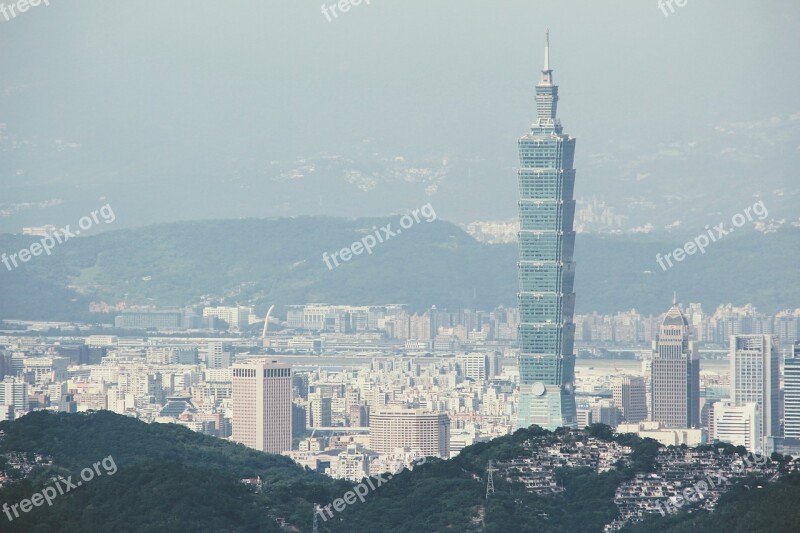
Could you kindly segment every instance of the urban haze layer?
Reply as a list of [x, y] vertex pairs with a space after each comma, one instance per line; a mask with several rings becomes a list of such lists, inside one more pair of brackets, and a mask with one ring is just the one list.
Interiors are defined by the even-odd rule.
[[[403, 303], [255, 301], [230, 295], [205, 295], [176, 308], [143, 303], [134, 295], [113, 301], [92, 301], [86, 310], [95, 320], [32, 320], [24, 316], [3, 319], [0, 328], [0, 419], [14, 424], [33, 412], [83, 413], [106, 411], [152, 424], [173, 424], [261, 452], [281, 455], [314, 472], [353, 483], [353, 490], [331, 503], [315, 502], [313, 532], [381, 487], [371, 478], [386, 480], [431, 461], [457, 458], [463, 449], [533, 427], [568, 435], [603, 424], [616, 436], [630, 434], [657, 442], [656, 473], [634, 477], [617, 486], [614, 498], [617, 514], [604, 524], [604, 531], [615, 531], [651, 518], [697, 508], [713, 511], [735, 482], [755, 473], [776, 480], [788, 474], [765, 456], [800, 454], [800, 307], [764, 313], [751, 304], [705, 307], [691, 294], [674, 294], [659, 313], [639, 313], [636, 301], [615, 313], [576, 313], [575, 279], [596, 266], [576, 264], [576, 139], [565, 133], [558, 116], [559, 86], [554, 83], [548, 31], [540, 77], [531, 96], [537, 109], [529, 131], [518, 139], [518, 217], [512, 224], [470, 231], [517, 243], [517, 304], [492, 308], [446, 308], [431, 300], [425, 308]], [[487, 463], [486, 498], [494, 494], [494, 479], [513, 479], [534, 495], [553, 498], [565, 491], [558, 474], [563, 467], [582, 467], [601, 474], [636, 462], [634, 446], [593, 436], [582, 441], [532, 441], [529, 456]], [[315, 267], [333, 276], [359, 261], [369, 261], [437, 218], [431, 201], [405, 213], [394, 225], [365, 226], [351, 244], [336, 242], [319, 251]], [[70, 227], [30, 226], [24, 232], [31, 245], [1, 253], [0, 277], [14, 275], [38, 261], [69, 252], [70, 240], [117, 218], [108, 202]], [[680, 249], [658, 253], [648, 274], [659, 274], [708, 252], [728, 234], [706, 228]], [[54, 465], [53, 455], [7, 452], [0, 470], [0, 488], [12, 487], [37, 467]], [[372, 9], [371, 2], [349, 0], [321, 6], [325, 23], [341, 24], [353, 8]], [[766, 205], [758, 202], [731, 221], [734, 228], [763, 219]], [[22, 519], [27, 505], [7, 503], [0, 521]], [[748, 455], [731, 461], [714, 446], [736, 446]], [[113, 460], [94, 464], [96, 478], [117, 472]], [[679, 2], [658, 3], [665, 16], [678, 16]], [[261, 478], [240, 480], [262, 491]]]

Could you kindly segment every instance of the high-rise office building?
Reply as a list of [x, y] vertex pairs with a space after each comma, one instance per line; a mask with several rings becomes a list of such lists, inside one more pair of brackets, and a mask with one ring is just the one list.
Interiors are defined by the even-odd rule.
[[290, 365], [277, 363], [276, 361], [255, 361], [233, 365], [232, 376], [232, 400], [233, 404], [232, 439], [254, 449], [270, 453], [278, 453], [291, 450], [292, 440], [292, 378]]
[[422, 409], [399, 408], [386, 408], [379, 412], [371, 414], [369, 418], [370, 436], [370, 449], [380, 454], [389, 454], [394, 453], [396, 448], [409, 448], [413, 452], [426, 456], [434, 456], [447, 459], [449, 457], [450, 441], [450, 420], [446, 412], [429, 412]]
[[302, 404], [297, 400], [295, 400], [292, 405], [292, 434], [293, 438], [297, 438], [301, 437], [305, 434], [306, 430], [307, 406]]
[[208, 342], [205, 353], [206, 364], [208, 368], [227, 368], [231, 366], [231, 352], [232, 348], [224, 346], [222, 342]]
[[369, 423], [369, 406], [365, 405], [350, 405], [349, 410], [349, 426], [354, 427], [368, 427]]
[[763, 419], [762, 436], [781, 436], [780, 427], [780, 357], [777, 337], [769, 335], [732, 335], [730, 341], [731, 399], [737, 407], [753, 402], [759, 405]]
[[607, 425], [613, 428], [616, 427], [619, 422], [619, 410], [612, 400], [606, 399], [598, 401], [590, 406], [592, 417], [592, 423], [598, 423]]
[[667, 313], [659, 330], [659, 334], [653, 345], [650, 376], [651, 398], [651, 420], [659, 422], [666, 428], [691, 428], [700, 426], [699, 409], [699, 361], [693, 340], [690, 340], [690, 330], [687, 320], [677, 303], [677, 299], [673, 299], [673, 304]]
[[503, 356], [501, 352], [496, 351], [492, 352], [488, 355], [488, 379], [493, 380], [501, 374], [503, 370], [502, 366]]
[[518, 139], [520, 166], [518, 173], [519, 193], [519, 257], [518, 266], [520, 323], [518, 333], [520, 348], [519, 362], [520, 388], [517, 428], [535, 424], [551, 430], [561, 426], [576, 427], [577, 422], [574, 392], [574, 327], [573, 320], [575, 297], [573, 290], [575, 266], [573, 255], [575, 235], [573, 228], [575, 205], [573, 198], [575, 171], [573, 167], [575, 139], [563, 133], [561, 124], [557, 117], [558, 87], [554, 84], [549, 62], [549, 34], [545, 41], [544, 64], [541, 80], [536, 87], [537, 116], [529, 133]]
[[784, 361], [784, 437], [789, 438], [800, 439], [800, 341], [793, 343], [790, 354]]
[[721, 400], [715, 399], [701, 398], [700, 421], [701, 427], [706, 428], [709, 436], [713, 438], [714, 430], [714, 405]]
[[631, 423], [637, 423], [647, 419], [646, 388], [644, 380], [639, 377], [621, 376], [616, 379], [612, 386], [613, 399], [622, 419], [626, 422]]
[[307, 422], [309, 427], [332, 427], [332, 397], [322, 397], [321, 392], [317, 391], [309, 396], [309, 406]]
[[293, 373], [293, 383], [294, 393], [297, 398], [308, 399], [309, 391], [309, 375], [306, 373]]

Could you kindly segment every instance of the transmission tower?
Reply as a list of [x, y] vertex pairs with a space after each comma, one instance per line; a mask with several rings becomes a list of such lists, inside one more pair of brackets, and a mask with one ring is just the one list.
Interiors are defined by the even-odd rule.
[[313, 533], [319, 533], [318, 518], [319, 505], [315, 503], [314, 507], [313, 522]]
[[493, 480], [493, 472], [499, 471], [495, 467], [494, 469], [491, 459], [488, 463], [487, 470], [488, 475], [487, 484], [486, 495], [486, 499], [488, 499], [490, 494], [494, 494], [495, 490]]

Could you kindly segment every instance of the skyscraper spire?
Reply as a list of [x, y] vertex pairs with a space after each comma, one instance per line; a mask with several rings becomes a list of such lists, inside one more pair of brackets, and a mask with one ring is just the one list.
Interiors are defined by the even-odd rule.
[[545, 72], [550, 70], [549, 65], [549, 29], [547, 29], [546, 32], [545, 44], [544, 55], [544, 64], [543, 71]]
[[550, 50], [549, 29], [545, 33], [544, 60], [541, 79], [536, 88], [537, 118], [546, 120], [551, 123], [555, 122], [558, 96], [558, 88], [553, 83], [552, 70], [550, 67], [549, 55]]
[[677, 305], [677, 294], [674, 290], [673, 299], [672, 305], [675, 306]]
[[541, 81], [539, 85], [544, 86], [548, 86], [552, 85], [552, 69], [550, 69], [549, 54], [549, 29], [547, 29], [545, 36], [544, 59], [544, 63], [542, 71], [542, 77]]

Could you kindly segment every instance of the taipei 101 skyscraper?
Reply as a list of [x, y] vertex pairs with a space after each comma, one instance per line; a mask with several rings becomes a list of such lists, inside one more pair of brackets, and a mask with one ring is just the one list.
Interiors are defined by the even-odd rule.
[[561, 426], [576, 427], [576, 409], [574, 393], [574, 329], [573, 317], [575, 301], [574, 284], [575, 264], [573, 260], [575, 233], [573, 226], [575, 203], [573, 196], [575, 173], [573, 166], [575, 139], [563, 133], [561, 124], [557, 118], [558, 88], [554, 83], [549, 62], [549, 31], [546, 35], [542, 76], [535, 90], [537, 114], [529, 133], [518, 139], [520, 166], [518, 171], [520, 232], [518, 236], [519, 248], [518, 266], [520, 323], [518, 334], [520, 349], [519, 360], [520, 386], [517, 427], [528, 427], [533, 423], [551, 431]]

